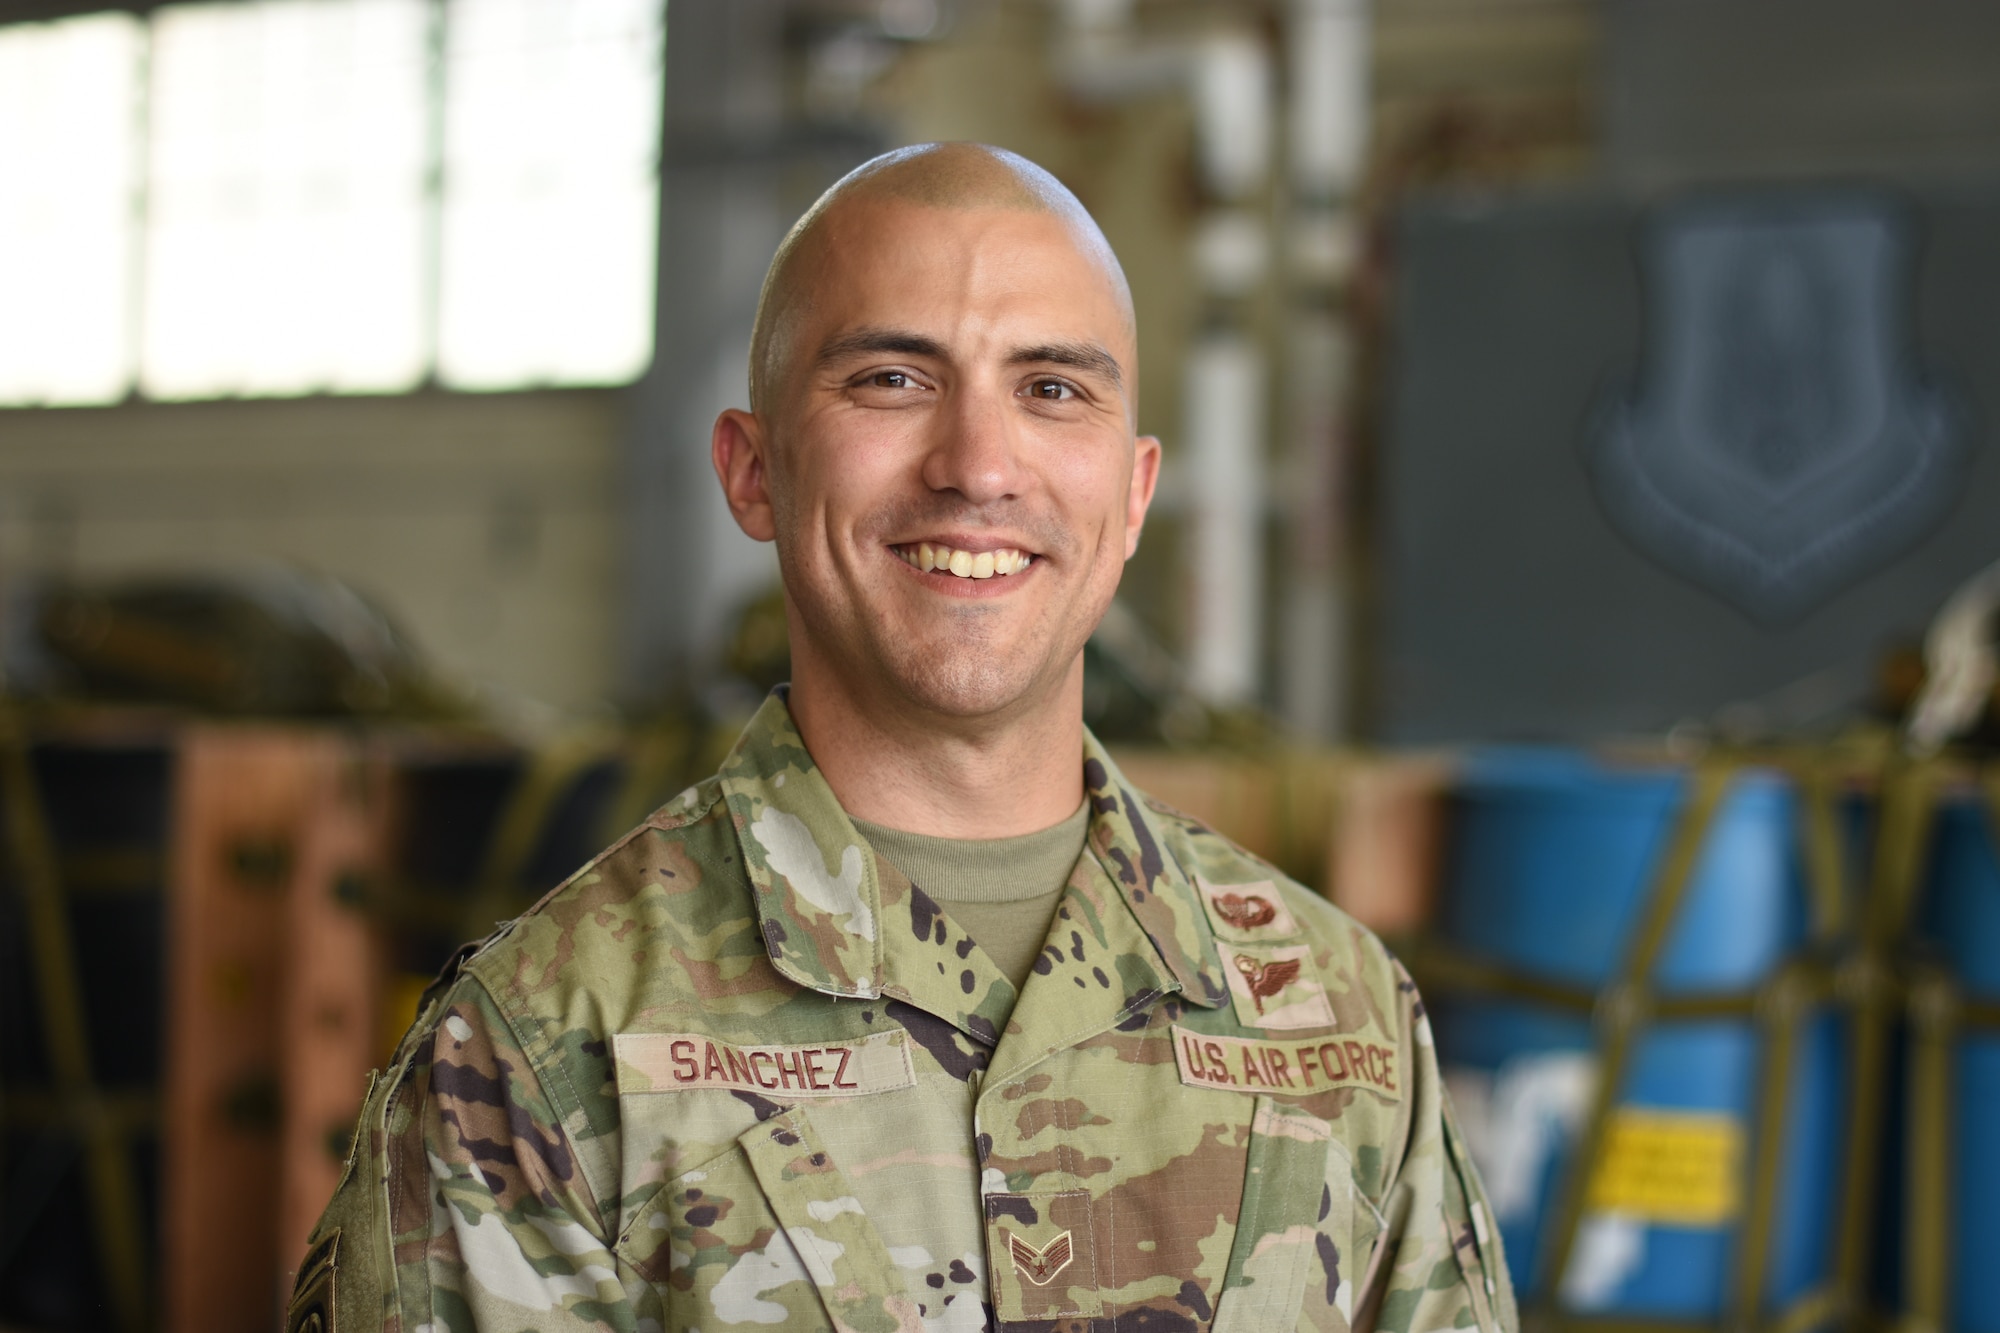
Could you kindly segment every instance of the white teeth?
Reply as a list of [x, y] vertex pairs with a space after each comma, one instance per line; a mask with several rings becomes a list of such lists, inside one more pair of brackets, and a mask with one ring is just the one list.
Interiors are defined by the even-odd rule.
[[921, 541], [913, 547], [892, 547], [901, 559], [924, 572], [948, 572], [960, 578], [985, 579], [1017, 573], [1029, 567], [1033, 558], [1029, 553], [1011, 549], [1004, 549], [974, 553]]

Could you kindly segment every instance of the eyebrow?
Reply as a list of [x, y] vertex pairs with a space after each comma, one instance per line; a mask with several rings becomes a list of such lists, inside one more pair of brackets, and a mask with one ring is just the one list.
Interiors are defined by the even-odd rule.
[[836, 336], [821, 346], [816, 359], [822, 365], [859, 355], [887, 353], [942, 358], [947, 354], [943, 344], [932, 338], [909, 332], [890, 329], [860, 329]]
[[[860, 355], [891, 354], [947, 358], [947, 348], [937, 340], [917, 333], [895, 329], [867, 328], [841, 334], [827, 341], [819, 350], [816, 359], [821, 366]], [[1108, 350], [1092, 342], [1063, 341], [1016, 348], [1006, 357], [1009, 365], [1057, 365], [1100, 376], [1119, 388], [1123, 385], [1122, 367]]]
[[1123, 381], [1122, 369], [1116, 359], [1103, 347], [1087, 342], [1060, 342], [1016, 349], [1008, 358], [1009, 363], [1017, 365], [1048, 364], [1063, 366], [1102, 377], [1115, 386], [1122, 387]]

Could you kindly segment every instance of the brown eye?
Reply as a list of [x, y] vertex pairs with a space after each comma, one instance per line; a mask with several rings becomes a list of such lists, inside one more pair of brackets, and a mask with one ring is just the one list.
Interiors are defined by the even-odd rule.
[[1071, 386], [1061, 380], [1041, 380], [1033, 383], [1030, 387], [1030, 395], [1044, 400], [1055, 401], [1063, 401], [1075, 395]]
[[911, 382], [910, 378], [906, 373], [898, 371], [886, 371], [878, 373], [872, 377], [871, 382], [874, 386], [891, 389], [900, 389], [910, 387]]

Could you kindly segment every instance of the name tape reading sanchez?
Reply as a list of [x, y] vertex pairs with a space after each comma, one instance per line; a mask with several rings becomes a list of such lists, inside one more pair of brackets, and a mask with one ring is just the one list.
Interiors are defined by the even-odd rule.
[[905, 1032], [896, 1029], [857, 1040], [777, 1045], [742, 1046], [695, 1034], [615, 1034], [613, 1040], [620, 1095], [666, 1093], [704, 1089], [740, 1090], [802, 1098], [849, 1097], [876, 1094], [916, 1085]]

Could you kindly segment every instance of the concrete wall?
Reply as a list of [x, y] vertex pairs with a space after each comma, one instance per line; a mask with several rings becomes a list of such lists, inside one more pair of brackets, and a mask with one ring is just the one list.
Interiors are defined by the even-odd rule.
[[1624, 186], [1653, 190], [1724, 181], [1859, 177], [1922, 181], [1989, 176], [2000, 169], [2000, 7], [1987, 0], [1700, 0], [1615, 0], [1607, 6], [1606, 156], [1608, 169]]
[[613, 498], [622, 395], [597, 390], [476, 396], [423, 393], [406, 397], [129, 405], [108, 408], [0, 411], [0, 574], [35, 571], [95, 575], [225, 566], [260, 558], [292, 561], [346, 579], [383, 603], [422, 649], [447, 671], [569, 710], [589, 708], [612, 689], [618, 532]]

